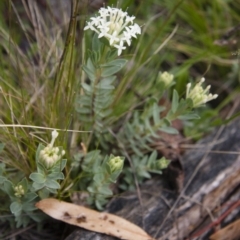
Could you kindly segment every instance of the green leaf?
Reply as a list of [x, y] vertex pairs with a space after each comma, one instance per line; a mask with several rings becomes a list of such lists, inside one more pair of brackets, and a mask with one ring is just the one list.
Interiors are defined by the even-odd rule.
[[108, 84], [104, 84], [101, 82], [99, 82], [96, 87], [99, 89], [106, 89], [106, 90], [110, 89], [114, 89], [115, 87], [112, 85]]
[[22, 204], [18, 202], [13, 202], [12, 204], [11, 202], [10, 208], [11, 212], [15, 215], [18, 215], [22, 210]]
[[33, 192], [29, 192], [25, 194], [24, 197], [25, 202], [30, 202], [39, 196], [35, 193]]
[[102, 186], [98, 188], [98, 193], [105, 195], [110, 196], [113, 194], [111, 190], [110, 191], [109, 186], [105, 186], [107, 185], [103, 186], [105, 185]]
[[0, 184], [3, 184], [5, 180], [6, 182], [7, 178], [2, 176], [0, 176]]
[[104, 77], [112, 76], [113, 75], [119, 71], [121, 70], [124, 65], [113, 65], [115, 66], [103, 67], [103, 68], [101, 76]]
[[162, 127], [158, 130], [160, 130], [167, 133], [172, 134], [178, 134], [179, 133], [178, 130], [174, 129], [176, 128], [169, 127], [163, 126], [165, 127]]
[[179, 103], [179, 96], [176, 90], [173, 91], [173, 92], [172, 107], [173, 108], [171, 108], [173, 113], [175, 113], [177, 111]]
[[85, 109], [85, 107], [81, 107], [81, 108], [76, 109], [77, 112], [81, 114], [90, 114], [91, 112], [91, 108], [90, 107], [86, 107]]
[[33, 211], [37, 209], [35, 206], [35, 203], [31, 203], [27, 202], [29, 203], [25, 203], [22, 205], [22, 209], [27, 212]]
[[26, 178], [23, 178], [22, 181], [21, 181], [16, 185], [22, 185], [23, 189], [25, 193], [28, 191], [28, 182]]
[[44, 199], [49, 197], [50, 193], [50, 191], [46, 188], [41, 189], [38, 193], [40, 198], [40, 199]]
[[[60, 172], [65, 168], [67, 160], [66, 159], [62, 159], [60, 160], [52, 167], [51, 172]], [[62, 148], [60, 148], [59, 152], [63, 151], [62, 150]]]
[[56, 189], [60, 189], [60, 184], [56, 181], [48, 178], [45, 183], [45, 186], [49, 188]]
[[155, 149], [150, 156], [148, 160], [147, 166], [150, 167], [153, 165], [157, 158], [157, 152]]
[[103, 85], [109, 85], [113, 84], [116, 79], [116, 78], [115, 74], [114, 76], [111, 76], [101, 79], [100, 83]]
[[64, 179], [64, 174], [61, 172], [53, 172], [49, 174], [48, 177], [50, 179], [55, 180], [60, 179]]
[[67, 159], [63, 159], [59, 161], [60, 168], [60, 172], [61, 170], [62, 172], [65, 167], [67, 162]]
[[125, 64], [129, 61], [125, 59], [116, 59], [112, 61], [105, 64], [99, 65], [102, 67], [106, 67], [117, 66], [121, 67], [121, 68], [125, 66]]
[[85, 65], [83, 66], [82, 67], [84, 71], [92, 82], [93, 81], [96, 79], [95, 73], [96, 72], [90, 69], [86, 66]]
[[199, 115], [194, 113], [188, 113], [190, 114], [186, 114], [178, 116], [178, 119], [183, 120], [189, 120], [196, 119], [200, 119]]
[[104, 170], [99, 167], [99, 171], [101, 172], [96, 172], [98, 173], [94, 174], [94, 178], [92, 179], [97, 183], [99, 183], [103, 181], [104, 179], [104, 174], [102, 173], [100, 173]]
[[95, 33], [92, 39], [92, 50], [96, 52], [100, 51], [102, 46], [103, 45], [98, 37], [98, 35], [99, 34]]
[[37, 162], [37, 172], [43, 174], [44, 175], [46, 171], [46, 169], [44, 165], [40, 162]]
[[33, 187], [36, 191], [44, 187], [45, 185], [45, 183], [36, 183], [35, 181], [32, 185]]
[[39, 144], [36, 152], [36, 161], [39, 162], [40, 160], [40, 151], [44, 149], [46, 147], [42, 144]]
[[164, 107], [159, 107], [157, 103], [154, 103], [152, 108], [153, 112], [153, 116], [154, 124], [157, 125], [160, 123], [161, 119], [160, 120], [160, 115], [161, 111], [165, 110], [164, 109]]
[[93, 89], [92, 88], [89, 84], [83, 83], [81, 85], [85, 92], [92, 93], [93, 93]]
[[162, 171], [161, 170], [151, 169], [150, 168], [149, 172], [161, 175], [162, 173]]
[[150, 179], [151, 177], [151, 176], [145, 169], [141, 169], [138, 173], [138, 175], [144, 178]]
[[40, 173], [31, 173], [29, 177], [30, 179], [37, 183], [41, 184], [45, 182], [46, 180], [46, 179], [45, 175], [44, 175]]
[[6, 180], [4, 181], [3, 190], [11, 197], [15, 197], [14, 193], [15, 193], [13, 188], [13, 184], [8, 180]]

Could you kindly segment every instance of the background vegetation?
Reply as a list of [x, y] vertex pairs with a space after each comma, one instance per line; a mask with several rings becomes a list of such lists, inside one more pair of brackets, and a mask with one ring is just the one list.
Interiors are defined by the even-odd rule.
[[[86, 48], [91, 44], [92, 36], [88, 34], [83, 39], [83, 29], [86, 18], [95, 13], [103, 3], [74, 0], [71, 4], [60, 1], [54, 6], [55, 1], [18, 1], [2, 0], [0, 6], [0, 142], [6, 144], [0, 157], [1, 165], [0, 172], [6, 171], [6, 175], [16, 183], [36, 170], [35, 155], [39, 142], [45, 144], [50, 142], [50, 128], [62, 129], [56, 143], [67, 150], [68, 165], [64, 175], [75, 174], [79, 169], [79, 163], [88, 152], [87, 158], [92, 159], [90, 155], [99, 152], [91, 152], [100, 149], [103, 154], [121, 154], [128, 158], [133, 152], [150, 157], [152, 150], [157, 149], [159, 156], [164, 153], [156, 147], [146, 144], [152, 149], [142, 148], [134, 149], [137, 142], [135, 129], [126, 136], [120, 134], [123, 126], [132, 118], [135, 113], [141, 113], [151, 105], [151, 98], [159, 98], [159, 90], [156, 80], [159, 72], [167, 71], [174, 74], [176, 83], [174, 87], [182, 97], [185, 93], [186, 85], [189, 81], [195, 82], [204, 76], [207, 83], [212, 85], [211, 92], [216, 93], [220, 96], [205, 107], [197, 110], [201, 118], [193, 121], [184, 121], [179, 128], [183, 137], [182, 142], [190, 139], [194, 141], [201, 138], [215, 127], [226, 123], [239, 115], [236, 111], [229, 115], [230, 108], [236, 109], [239, 104], [240, 76], [239, 72], [240, 44], [240, 2], [235, 0], [222, 1], [218, 0], [211, 1], [197, 0], [166, 1], [152, 0], [148, 1], [126, 0], [118, 2], [114, 0], [104, 3], [110, 6], [117, 4], [131, 15], [136, 16], [136, 21], [142, 28], [143, 32], [140, 38], [134, 41], [130, 48], [124, 51], [124, 55], [129, 61], [123, 70], [117, 74], [117, 81], [109, 119], [101, 133], [95, 135], [90, 133], [93, 129], [91, 124], [79, 124], [79, 115], [74, 111], [76, 96], [82, 91], [81, 84], [86, 77], [82, 71], [81, 67], [86, 61], [84, 57]], [[121, 185], [122, 190], [132, 186], [145, 177], [149, 177], [143, 167], [135, 170], [137, 178], [126, 178]], [[3, 221], [9, 218], [8, 206], [9, 200], [2, 192], [0, 196], [1, 208], [1, 217]], [[61, 193], [59, 197], [69, 198], [74, 187], [67, 179], [60, 184], [62, 188], [67, 190]], [[161, 99], [165, 106], [169, 106], [172, 96], [170, 92]], [[9, 127], [8, 124], [29, 125], [29, 127]], [[132, 137], [131, 148], [123, 142]], [[9, 227], [2, 234], [3, 238], [9, 235]], [[130, 169], [134, 166], [130, 165], [124, 175], [128, 176]], [[148, 159], [142, 158], [144, 167]], [[88, 131], [83, 134], [76, 131]], [[105, 134], [111, 130], [113, 134]], [[180, 142], [179, 147], [185, 147]], [[3, 170], [3, 164], [8, 167]], [[125, 148], [120, 147], [122, 142]], [[80, 121], [85, 121], [80, 116]], [[70, 13], [72, 3], [72, 15]], [[44, 128], [35, 128], [39, 126]]]

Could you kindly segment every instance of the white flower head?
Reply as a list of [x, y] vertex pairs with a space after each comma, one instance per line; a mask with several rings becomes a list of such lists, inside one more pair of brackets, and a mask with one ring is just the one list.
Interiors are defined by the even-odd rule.
[[96, 32], [98, 34], [98, 38], [104, 37], [108, 40], [110, 45], [118, 49], [118, 57], [123, 50], [127, 48], [123, 45], [126, 43], [130, 46], [132, 37], [137, 38], [137, 34], [141, 34], [141, 29], [139, 25], [132, 21], [136, 18], [133, 16], [129, 16], [127, 12], [121, 11], [123, 10], [116, 8], [108, 7], [106, 8], [101, 8], [99, 11], [99, 16], [90, 18], [91, 21], [87, 22], [87, 24], [84, 29], [85, 30], [89, 29]]
[[65, 153], [64, 149], [63, 151], [62, 149], [61, 153], [59, 147], [53, 147], [55, 141], [58, 136], [58, 132], [55, 130], [53, 131], [52, 132], [52, 138], [50, 144], [48, 144], [45, 148], [40, 151], [40, 161], [47, 167], [45, 168], [50, 168], [56, 164], [62, 157]]
[[186, 98], [190, 98], [193, 102], [193, 106], [194, 108], [199, 107], [212, 100], [217, 98], [218, 96], [219, 95], [215, 94], [214, 95], [210, 93], [209, 92], [211, 86], [210, 85], [208, 86], [204, 89], [202, 86], [202, 84], [205, 80], [203, 77], [192, 89], [191, 84], [192, 83], [188, 83], [186, 89]]

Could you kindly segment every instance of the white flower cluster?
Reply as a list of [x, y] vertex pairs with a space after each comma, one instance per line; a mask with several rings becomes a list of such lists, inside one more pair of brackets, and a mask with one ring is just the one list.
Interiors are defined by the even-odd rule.
[[198, 107], [206, 103], [207, 102], [217, 98], [218, 96], [219, 95], [215, 94], [214, 95], [210, 93], [209, 92], [211, 86], [210, 85], [205, 88], [207, 89], [203, 89], [202, 84], [205, 80], [206, 79], [202, 78], [199, 83], [197, 83], [192, 89], [191, 87], [191, 83], [188, 83], [187, 85], [186, 94], [186, 98], [191, 98], [193, 102], [193, 107]]
[[52, 133], [52, 138], [51, 143], [42, 150], [40, 152], [40, 158], [43, 163], [47, 168], [51, 168], [54, 164], [58, 162], [65, 153], [65, 152], [63, 149], [61, 153], [58, 151], [60, 151], [58, 147], [53, 147], [54, 142], [58, 135], [58, 133], [55, 129]]
[[121, 54], [122, 50], [127, 49], [124, 45], [125, 41], [130, 47], [132, 37], [137, 38], [136, 34], [141, 34], [141, 29], [139, 25], [132, 22], [135, 18], [134, 16], [130, 17], [127, 12], [123, 12], [121, 9], [108, 7], [106, 8], [102, 8], [98, 11], [100, 15], [95, 17], [90, 17], [91, 21], [89, 21], [84, 29], [85, 30], [89, 29], [96, 32], [98, 34], [98, 38], [104, 37], [108, 39], [111, 46], [113, 46], [118, 49], [118, 56]]
[[14, 187], [15, 194], [13, 194], [17, 197], [22, 197], [25, 193], [25, 192], [22, 185], [19, 185]]

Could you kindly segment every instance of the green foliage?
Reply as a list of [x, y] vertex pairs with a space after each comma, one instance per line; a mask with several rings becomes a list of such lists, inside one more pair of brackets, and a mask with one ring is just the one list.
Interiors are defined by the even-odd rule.
[[76, 156], [75, 161], [73, 164], [74, 167], [80, 166], [80, 175], [77, 184], [80, 190], [85, 191], [87, 190], [89, 193], [88, 203], [92, 205], [93, 204], [99, 209], [103, 209], [103, 205], [107, 203], [108, 199], [114, 195], [111, 189], [111, 185], [116, 182], [117, 179], [122, 171], [124, 159], [119, 157], [114, 157], [113, 155], [107, 156], [103, 158], [101, 155], [99, 150], [89, 151], [86, 155], [80, 155]]
[[10, 209], [11, 213], [15, 216], [16, 226], [16, 227], [20, 227], [21, 226], [26, 227], [30, 222], [32, 220], [39, 222], [43, 219], [43, 217], [40, 213], [36, 215], [36, 209], [35, 205], [38, 195], [33, 191], [26, 178], [22, 179], [18, 184], [14, 186], [14, 184], [6, 178], [5, 179], [0, 185], [0, 189], [6, 193], [10, 199], [11, 200]]
[[57, 193], [57, 189], [60, 189], [60, 185], [57, 180], [64, 180], [64, 175], [62, 172], [66, 165], [67, 161], [66, 159], [61, 159], [56, 162], [52, 167], [48, 168], [44, 164], [41, 160], [40, 153], [44, 148], [44, 146], [40, 144], [37, 150], [36, 158], [37, 172], [35, 172], [31, 173], [29, 177], [33, 182], [32, 186], [35, 191], [40, 191], [38, 190], [44, 191], [46, 197], [47, 190], [49, 193]]
[[114, 97], [114, 91], [116, 82], [116, 78], [115, 74], [121, 70], [126, 64], [127, 60], [123, 59], [112, 59], [117, 56], [115, 54], [116, 51], [109, 50], [106, 54], [106, 50], [101, 42], [95, 34], [93, 39], [92, 46], [92, 51], [89, 51], [89, 56], [86, 64], [82, 67], [88, 78], [88, 82], [86, 81], [82, 82], [81, 85], [83, 93], [79, 94], [76, 99], [76, 103], [75, 106], [76, 110], [79, 114], [79, 120], [84, 122], [84, 130], [88, 130], [101, 132], [103, 130], [103, 126], [107, 126], [108, 124], [107, 117], [112, 113], [111, 107]]
[[121, 143], [128, 152], [133, 153], [140, 157], [144, 156], [145, 152], [149, 151], [153, 151], [154, 149], [150, 147], [154, 141], [160, 137], [160, 132], [164, 132], [170, 134], [178, 134], [177, 130], [171, 126], [172, 121], [178, 119], [188, 119], [190, 120], [200, 118], [192, 109], [192, 104], [191, 99], [179, 99], [178, 93], [174, 89], [171, 107], [171, 109], [167, 112], [166, 116], [161, 117], [161, 115], [166, 109], [158, 104], [161, 98], [157, 100], [152, 98], [149, 99], [143, 107], [143, 111], [135, 111], [132, 116], [125, 124], [118, 133], [117, 137]]
[[[49, 197], [69, 198], [74, 191], [88, 193], [87, 203], [101, 210], [109, 199], [122, 190], [133, 189], [137, 181], [141, 183], [153, 174], [161, 174], [162, 169], [166, 168], [169, 161], [163, 157], [159, 157], [154, 146], [154, 142], [161, 139], [161, 133], [178, 134], [172, 123], [175, 119], [181, 120], [184, 125], [184, 133], [186, 137], [196, 140], [214, 127], [225, 123], [219, 115], [220, 111], [232, 104], [235, 96], [239, 94], [239, 61], [230, 53], [238, 51], [230, 43], [226, 45], [216, 44], [222, 39], [226, 31], [239, 23], [239, 5], [233, 1], [215, 1], [209, 2], [196, 0], [176, 1], [140, 1], [136, 6], [132, 0], [122, 1], [119, 7], [136, 15], [136, 21], [141, 27], [142, 35], [137, 40], [133, 38], [123, 52], [124, 57], [118, 57], [118, 50], [106, 38], [83, 31], [87, 7], [83, 1], [73, 0], [70, 22], [67, 30], [54, 22], [56, 18], [46, 13], [46, 17], [31, 11], [36, 7], [31, 0], [26, 11], [31, 13], [31, 22], [27, 18], [21, 19], [17, 8], [15, 13], [9, 4], [11, 18], [4, 20], [6, 4], [0, 3], [0, 82], [0, 117], [1, 121], [0, 148], [0, 184], [1, 196], [6, 199], [3, 212], [9, 211], [13, 214], [17, 226], [27, 226], [31, 220], [38, 222], [44, 218], [36, 210], [34, 205], [38, 200]], [[202, 75], [209, 79], [213, 87], [212, 92], [221, 93], [220, 104], [217, 108], [215, 101], [211, 107], [194, 109], [194, 97], [185, 97], [186, 86], [191, 80], [192, 84]], [[61, 129], [58, 141], [63, 147], [50, 147], [48, 155], [44, 157], [43, 151], [48, 140], [47, 128]], [[123, 165], [123, 157], [118, 156], [125, 156], [130, 160]], [[108, 5], [116, 5], [116, 0], [111, 0]], [[231, 37], [225, 41], [237, 40], [236, 36]], [[63, 148], [66, 152], [66, 159], [63, 159]], [[201, 97], [205, 97], [204, 88]], [[86, 131], [79, 134], [79, 130]]]
[[158, 151], [153, 151], [150, 156], [145, 155], [144, 157], [140, 158], [138, 157], [140, 156], [134, 155], [131, 157], [133, 166], [131, 167], [127, 167], [123, 170], [124, 178], [124, 182], [119, 186], [124, 190], [129, 189], [133, 189], [135, 184], [134, 181], [135, 181], [134, 176], [135, 175], [139, 183], [142, 183], [144, 179], [148, 179], [151, 178], [150, 172], [151, 173], [160, 174], [163, 172], [160, 170], [167, 168], [167, 167], [170, 162], [164, 158], [158, 159], [157, 152]]

